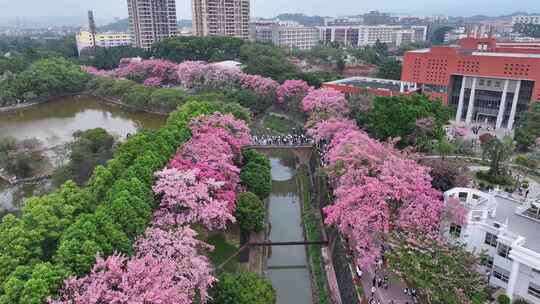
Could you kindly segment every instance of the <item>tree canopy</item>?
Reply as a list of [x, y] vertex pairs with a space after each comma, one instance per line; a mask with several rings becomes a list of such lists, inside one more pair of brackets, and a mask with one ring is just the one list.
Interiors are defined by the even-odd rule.
[[[417, 143], [434, 139], [441, 139], [444, 135], [443, 126], [448, 123], [449, 115], [449, 110], [439, 101], [431, 101], [427, 96], [414, 94], [410, 96], [380, 97], [375, 98], [373, 110], [367, 113], [360, 113], [358, 118], [360, 123], [365, 125], [371, 133], [381, 140], [386, 140], [389, 138], [400, 138], [400, 146], [405, 146], [412, 143]], [[423, 131], [425, 125], [431, 129]], [[430, 122], [426, 121], [420, 119], [430, 118]]]
[[213, 297], [212, 304], [275, 304], [277, 300], [276, 292], [272, 286], [268, 281], [257, 274], [248, 272], [244, 272], [237, 276], [226, 274], [220, 276], [218, 282], [214, 288], [212, 294]]
[[386, 256], [390, 269], [396, 273], [413, 286], [415, 286], [421, 298], [425, 299], [427, 303], [440, 304], [462, 304], [466, 303], [479, 304], [485, 303], [487, 296], [487, 288], [485, 279], [479, 272], [473, 271], [479, 265], [479, 258], [468, 252], [461, 246], [457, 246], [420, 238], [413, 243], [408, 243], [398, 236], [394, 236], [392, 249], [387, 251]]

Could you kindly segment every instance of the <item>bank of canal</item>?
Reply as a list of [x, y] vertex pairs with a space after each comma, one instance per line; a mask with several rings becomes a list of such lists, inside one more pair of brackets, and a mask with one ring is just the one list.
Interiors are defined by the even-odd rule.
[[[296, 160], [293, 151], [285, 150], [274, 150], [267, 152], [271, 162], [272, 187], [268, 207], [268, 218], [270, 225], [270, 230], [268, 236], [268, 241], [273, 242], [302, 241], [304, 240], [300, 199], [300, 195], [296, 180]], [[305, 245], [298, 246], [276, 246], [268, 248], [270, 252], [267, 264], [267, 275], [277, 292], [277, 304], [310, 304], [314, 302], [309, 269]]]

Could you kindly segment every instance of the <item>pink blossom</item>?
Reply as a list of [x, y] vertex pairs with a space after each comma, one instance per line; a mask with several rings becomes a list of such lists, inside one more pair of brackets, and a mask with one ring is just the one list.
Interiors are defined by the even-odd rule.
[[337, 91], [332, 89], [320, 89], [310, 92], [303, 100], [303, 110], [308, 113], [315, 112], [322, 112], [327, 114], [331, 116], [346, 116], [349, 111], [348, 107], [347, 102], [343, 93]]
[[309, 86], [305, 81], [301, 80], [286, 80], [283, 84], [279, 86], [276, 93], [277, 97], [277, 101], [282, 104], [286, 102], [286, 100], [293, 99], [302, 99], [309, 93], [313, 90], [313, 87]]
[[352, 120], [347, 119], [343, 118], [333, 118], [331, 119], [322, 121], [317, 123], [312, 127], [307, 129], [307, 134], [314, 138], [314, 139], [318, 141], [323, 140], [330, 140], [333, 136], [339, 132], [345, 132], [358, 130], [356, 123]]

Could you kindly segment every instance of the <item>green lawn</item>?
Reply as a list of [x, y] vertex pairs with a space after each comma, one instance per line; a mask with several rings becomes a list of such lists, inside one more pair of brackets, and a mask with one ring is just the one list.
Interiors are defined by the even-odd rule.
[[[208, 254], [211, 261], [216, 267], [220, 265], [237, 252], [239, 248], [231, 243], [227, 242], [223, 233], [219, 233], [211, 236], [206, 240], [207, 243], [215, 247], [213, 251]], [[236, 258], [232, 258], [222, 269], [230, 273], [235, 273], [238, 268], [238, 262]]]
[[264, 127], [273, 131], [282, 134], [289, 134], [296, 133], [301, 130], [301, 126], [298, 125], [294, 122], [288, 119], [287, 119], [273, 115], [269, 115], [264, 118], [263, 123]]

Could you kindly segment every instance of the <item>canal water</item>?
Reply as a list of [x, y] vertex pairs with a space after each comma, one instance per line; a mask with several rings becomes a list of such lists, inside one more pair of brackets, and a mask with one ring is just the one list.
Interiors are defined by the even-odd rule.
[[[151, 129], [156, 129], [165, 123], [166, 117], [151, 114], [130, 112], [116, 106], [111, 106], [91, 97], [76, 96], [64, 98], [8, 113], [0, 113], [0, 137], [11, 136], [19, 140], [35, 138], [41, 141], [44, 148], [56, 147], [72, 140], [72, 134], [78, 130], [86, 130], [100, 127], [123, 140], [127, 134], [135, 134], [140, 128]], [[51, 184], [46, 182], [36, 185], [23, 185], [12, 187], [0, 180], [0, 217], [7, 213], [17, 213], [24, 203], [25, 198], [35, 195], [41, 195], [47, 192]], [[57, 158], [57, 155], [47, 155], [52, 158]]]
[[[269, 200], [269, 221], [271, 226], [269, 236], [269, 241], [276, 242], [304, 241], [299, 191], [296, 181], [296, 162], [294, 154], [289, 150], [283, 150], [274, 150], [267, 154], [270, 158], [272, 169], [272, 188]], [[271, 253], [268, 262], [268, 276], [277, 292], [277, 304], [311, 304], [313, 300], [305, 246], [276, 246], [270, 247]]]

